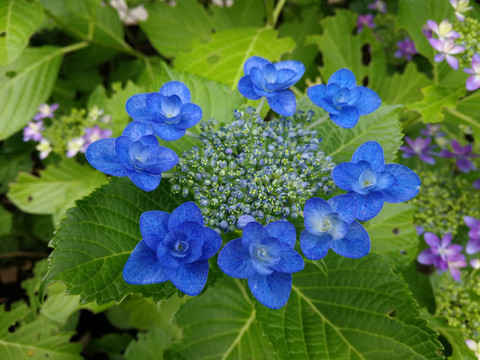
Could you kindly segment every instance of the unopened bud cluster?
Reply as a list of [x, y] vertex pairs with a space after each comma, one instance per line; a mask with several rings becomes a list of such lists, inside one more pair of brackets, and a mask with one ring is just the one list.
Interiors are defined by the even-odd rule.
[[298, 112], [291, 118], [282, 117], [269, 121], [264, 121], [249, 107], [244, 111], [234, 111], [235, 121], [229, 125], [218, 128], [216, 120], [212, 119], [201, 123], [201, 146], [195, 146], [184, 152], [178, 163], [172, 182], [173, 193], [180, 193], [185, 197], [192, 195], [200, 206], [206, 225], [225, 232], [234, 230], [239, 216], [247, 214], [253, 216], [257, 221], [265, 224], [283, 218], [291, 217], [296, 218], [307, 200], [319, 192], [330, 194], [334, 188], [331, 171], [335, 165], [319, 148], [320, 141], [317, 137], [317, 131], [306, 129], [306, 125], [310, 123], [314, 112], [306, 113]]
[[480, 43], [478, 40], [480, 37], [480, 22], [477, 20], [470, 17], [466, 17], [464, 22], [460, 22], [455, 24], [455, 29], [460, 35], [459, 39], [455, 42], [459, 45], [463, 46], [466, 49], [459, 56], [460, 68], [470, 68], [471, 62], [474, 54], [480, 54]]

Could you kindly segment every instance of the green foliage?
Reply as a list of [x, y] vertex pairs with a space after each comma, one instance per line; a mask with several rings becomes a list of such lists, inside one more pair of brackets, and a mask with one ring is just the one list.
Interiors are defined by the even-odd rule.
[[4, 208], [0, 206], [0, 236], [5, 235], [10, 233], [12, 226], [12, 224], [13, 214], [9, 212]]
[[227, 7], [211, 6], [209, 9], [213, 17], [212, 21], [218, 29], [223, 29], [247, 27], [261, 27], [264, 25], [265, 11], [265, 7], [262, 1], [254, 0], [235, 1], [231, 7]]
[[459, 100], [457, 104], [455, 109], [449, 108], [445, 109], [446, 120], [451, 123], [455, 125], [459, 123], [468, 126], [472, 129], [476, 144], [480, 144], [480, 92], [478, 91], [473, 93], [469, 96], [467, 96]]
[[0, 153], [0, 162], [2, 165], [0, 168], [0, 195], [6, 192], [8, 188], [8, 184], [16, 179], [17, 176], [20, 171], [30, 172], [32, 168], [32, 161], [29, 153], [18, 153], [10, 154]]
[[31, 120], [35, 114], [39, 105], [47, 100], [52, 90], [60, 65], [63, 55], [63, 50], [60, 48], [46, 46], [39, 48], [27, 48], [16, 61], [7, 66], [0, 67], [0, 107], [2, 110], [0, 114], [0, 140], [3, 140], [19, 130]]
[[180, 71], [184, 71], [203, 76], [209, 79], [229, 85], [231, 89], [235, 89], [239, 80], [244, 74], [243, 69], [243, 65], [247, 59], [254, 55], [266, 58], [271, 61], [278, 61], [283, 53], [292, 51], [295, 46], [294, 41], [290, 38], [278, 38], [277, 31], [271, 29], [259, 28], [239, 28], [220, 31], [212, 35], [210, 43], [203, 43], [198, 39], [192, 44], [193, 49], [190, 53], [178, 55], [175, 61], [175, 68]]
[[138, 340], [130, 342], [125, 352], [125, 360], [135, 360], [139, 359], [146, 360], [162, 360], [163, 358], [162, 354], [165, 349], [171, 342], [171, 336], [161, 328], [157, 327], [154, 327], [146, 333], [138, 333]]
[[34, 214], [53, 214], [55, 222], [58, 222], [67, 209], [74, 205], [74, 201], [88, 194], [96, 188], [106, 182], [105, 176], [88, 165], [81, 165], [72, 159], [62, 162], [57, 166], [52, 164], [40, 173], [40, 177], [35, 176], [28, 173], [20, 172], [16, 183], [10, 184], [10, 189], [7, 196], [17, 207], [23, 211]]
[[20, 0], [0, 0], [0, 35], [0, 66], [8, 65], [18, 57], [27, 45], [30, 37], [40, 24], [43, 16], [43, 9], [40, 3], [36, 0], [32, 1]]

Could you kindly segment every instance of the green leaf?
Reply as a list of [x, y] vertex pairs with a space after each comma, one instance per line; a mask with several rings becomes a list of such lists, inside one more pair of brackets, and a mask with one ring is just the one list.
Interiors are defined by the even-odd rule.
[[39, 48], [27, 48], [15, 62], [7, 66], [0, 67], [0, 107], [2, 110], [0, 113], [0, 140], [5, 139], [25, 126], [33, 117], [37, 111], [39, 105], [47, 100], [53, 88], [63, 56], [63, 52], [61, 48], [51, 47], [43, 47]]
[[20, 172], [17, 181], [18, 182], [10, 184], [10, 189], [7, 196], [17, 207], [23, 211], [34, 214], [53, 214], [56, 222], [64, 214], [66, 210], [74, 205], [74, 201], [88, 194], [96, 188], [106, 182], [105, 176], [88, 165], [81, 165], [72, 159], [62, 161], [59, 166], [51, 165], [41, 172], [39, 177], [26, 173]]
[[434, 85], [430, 85], [421, 90], [424, 95], [423, 100], [418, 102], [406, 105], [408, 109], [417, 111], [421, 115], [423, 123], [436, 123], [444, 120], [444, 116], [443, 112], [444, 108], [455, 108], [458, 100], [461, 96], [465, 94], [465, 88], [450, 88]]
[[305, 259], [304, 259], [306, 263], [309, 263], [315, 266], [326, 276], [328, 276], [328, 267], [327, 267], [325, 262], [324, 259], [315, 260]]
[[257, 304], [257, 319], [270, 339], [280, 359], [442, 359], [438, 354], [441, 345], [436, 341], [437, 333], [426, 325], [425, 321], [420, 319], [416, 305], [404, 281], [398, 276], [379, 258], [373, 255], [369, 255], [361, 259], [347, 259], [331, 253], [325, 258], [329, 271], [329, 276], [325, 277], [314, 267], [308, 264], [302, 272], [294, 274], [292, 291], [287, 305], [280, 310], [272, 310]]
[[244, 75], [243, 68], [245, 61], [253, 55], [263, 57], [271, 61], [278, 61], [283, 53], [292, 51], [295, 46], [294, 41], [290, 38], [278, 38], [277, 31], [263, 28], [240, 28], [220, 31], [212, 35], [212, 39], [208, 44], [196, 39], [192, 46], [194, 48], [190, 53], [178, 55], [175, 61], [175, 70], [184, 71], [196, 74], [212, 80], [224, 83], [230, 86], [231, 89], [236, 89], [239, 79]]
[[40, 3], [36, 0], [31, 1], [21, 0], [0, 0], [0, 66], [7, 65], [16, 59], [27, 45], [30, 37], [42, 21], [43, 13], [43, 9]]
[[23, 171], [27, 172], [31, 171], [33, 166], [30, 153], [6, 154], [0, 153], [0, 162], [3, 166], [0, 166], [0, 195], [6, 192], [8, 188], [8, 184], [16, 179], [19, 171]]
[[138, 333], [138, 340], [130, 342], [125, 352], [125, 360], [135, 360], [139, 359], [146, 360], [159, 360], [164, 359], [162, 355], [165, 349], [171, 342], [171, 336], [164, 330], [158, 327], [154, 327], [146, 333]]
[[0, 236], [5, 235], [10, 233], [12, 226], [12, 224], [13, 214], [6, 210], [4, 207], [0, 206]]
[[473, 131], [474, 136], [476, 144], [480, 144], [480, 92], [476, 91], [469, 96], [462, 98], [457, 104], [456, 109], [448, 108], [444, 108], [446, 115], [446, 120], [454, 124], [461, 123], [465, 125], [470, 126]]
[[394, 263], [404, 265], [417, 257], [418, 238], [413, 223], [413, 216], [416, 211], [414, 206], [407, 204], [395, 204], [385, 203], [381, 212], [374, 218], [364, 223], [365, 228], [369, 234], [372, 246], [371, 250], [376, 253], [381, 255], [388, 260]]
[[195, 0], [183, 0], [178, 2], [175, 6], [171, 6], [164, 2], [155, 2], [147, 5], [146, 8], [149, 14], [147, 21], [140, 23], [140, 27], [144, 31], [154, 48], [161, 54], [167, 57], [174, 57], [180, 52], [188, 52], [192, 48], [191, 43], [195, 39], [205, 42], [209, 41], [211, 33], [215, 26], [203, 7]]
[[42, 283], [40, 294], [42, 296], [44, 288], [53, 282], [64, 282], [68, 294], [79, 294], [82, 303], [95, 301], [99, 304], [122, 300], [128, 294], [137, 293], [147, 297], [153, 297], [154, 302], [168, 297], [176, 292], [176, 288], [169, 282], [151, 285], [129, 285], [122, 279], [122, 270], [130, 254], [141, 239], [139, 224], [139, 217], [144, 211], [157, 210], [172, 212], [183, 200], [172, 197], [168, 181], [162, 181], [158, 189], [147, 193], [137, 188], [129, 179], [115, 177], [110, 184], [103, 186], [82, 200], [77, 201], [77, 206], [68, 212], [61, 224], [50, 244], [54, 249], [49, 259], [49, 271]]
[[231, 7], [221, 6], [210, 6], [210, 11], [213, 15], [212, 21], [218, 28], [220, 30], [231, 28], [252, 27], [261, 27], [264, 25], [265, 13], [265, 7], [262, 1], [254, 0], [244, 0], [240, 1], [236, 1]]
[[182, 305], [175, 318], [175, 323], [181, 327], [183, 332], [183, 338], [173, 349], [166, 354], [164, 358], [173, 360], [182, 359], [194, 360], [207, 359], [222, 359], [226, 360], [239, 359], [249, 359], [253, 360], [276, 359], [274, 351], [267, 338], [263, 336], [262, 331], [256, 319], [255, 301], [244, 284], [245, 280], [241, 281], [236, 279], [229, 278], [201, 297], [192, 298]]

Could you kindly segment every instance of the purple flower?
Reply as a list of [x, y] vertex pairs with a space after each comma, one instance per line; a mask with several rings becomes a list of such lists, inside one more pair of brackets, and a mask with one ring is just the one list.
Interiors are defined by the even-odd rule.
[[441, 137], [445, 136], [445, 133], [440, 131], [440, 125], [436, 124], [426, 124], [426, 128], [420, 131], [421, 134], [425, 136], [433, 136], [437, 138], [437, 137]]
[[41, 104], [38, 109], [39, 112], [37, 113], [33, 119], [36, 121], [45, 118], [53, 118], [54, 116], [54, 111], [59, 108], [59, 104], [56, 103], [50, 106], [47, 104]]
[[368, 9], [372, 10], [376, 10], [382, 13], [386, 13], [387, 12], [387, 8], [386, 3], [380, 0], [375, 0], [373, 3], [369, 4]]
[[43, 125], [43, 121], [41, 119], [40, 121], [34, 122], [29, 122], [25, 128], [23, 130], [23, 141], [25, 142], [30, 140], [39, 141], [43, 138], [43, 137], [41, 132], [46, 129]]
[[400, 150], [404, 152], [402, 155], [403, 158], [409, 158], [414, 156], [418, 156], [423, 161], [429, 164], [435, 164], [435, 160], [431, 155], [438, 155], [432, 151], [437, 145], [430, 145], [431, 141], [431, 138], [422, 139], [422, 137], [418, 137], [414, 140], [407, 136], [405, 136], [405, 141], [410, 146], [401, 146]]
[[466, 254], [474, 254], [480, 251], [480, 220], [470, 216], [464, 216], [463, 220], [464, 220], [465, 224], [469, 227], [470, 231], [468, 232], [469, 240], [466, 246]]
[[455, 45], [453, 38], [445, 39], [438, 39], [430, 38], [429, 41], [430, 45], [436, 50], [440, 52], [440, 54], [436, 54], [434, 58], [434, 62], [440, 62], [446, 59], [447, 63], [456, 71], [459, 67], [459, 63], [457, 59], [453, 55], [458, 54], [464, 51], [465, 49], [464, 47], [459, 45]]
[[412, 58], [412, 55], [414, 55], [418, 53], [418, 52], [415, 47], [415, 43], [409, 38], [408, 37], [403, 40], [398, 42], [397, 41], [398, 50], [394, 53], [394, 57], [398, 58], [405, 57], [409, 62]]
[[453, 152], [446, 150], [442, 150], [439, 155], [440, 156], [446, 158], [456, 158], [456, 164], [458, 169], [462, 172], [467, 173], [476, 168], [473, 162], [468, 158], [474, 158], [480, 156], [476, 154], [472, 154], [472, 145], [470, 144], [463, 147], [454, 139], [451, 144]]
[[374, 22], [373, 23], [374, 17], [374, 15], [372, 14], [367, 14], [363, 15], [361, 13], [358, 17], [356, 24], [357, 28], [357, 33], [361, 33], [365, 25], [366, 26], [370, 28], [375, 28], [376, 26]]
[[279, 309], [285, 305], [290, 295], [292, 283], [292, 273], [300, 271], [304, 268], [304, 261], [301, 255], [294, 250], [296, 239], [296, 231], [294, 225], [287, 221], [276, 221], [263, 226], [257, 222], [249, 222], [244, 226], [242, 237], [232, 240], [225, 245], [218, 255], [218, 265], [223, 272], [229, 276], [248, 280], [248, 285], [255, 298], [266, 307], [273, 309]]
[[472, 56], [471, 68], [468, 68], [464, 69], [464, 73], [465, 72], [472, 75], [467, 80], [466, 85], [466, 89], [470, 91], [472, 91], [476, 90], [480, 88], [480, 54], [476, 54]]
[[70, 140], [67, 144], [67, 152], [66, 154], [67, 158], [71, 158], [75, 156], [78, 152], [82, 152], [85, 142], [84, 138], [82, 137], [77, 137], [79, 138], [74, 138]]
[[472, 185], [475, 189], [480, 189], [480, 179], [478, 179], [474, 181]]
[[149, 211], [142, 214], [140, 218], [140, 230], [142, 238], [131, 254], [123, 269], [123, 278], [128, 284], [141, 285], [152, 284], [170, 281], [181, 291], [191, 296], [196, 296], [202, 291], [208, 278], [209, 266], [208, 259], [217, 253], [221, 246], [222, 242], [221, 238], [214, 230], [204, 226], [203, 218], [199, 208], [194, 202], [186, 202], [175, 209], [171, 214], [161, 211]]
[[458, 20], [458, 21], [462, 22], [465, 20], [465, 16], [462, 14], [465, 12], [473, 9], [473, 7], [469, 6], [469, 0], [450, 0], [451, 5], [453, 6], [455, 10], [455, 14]]
[[438, 270], [443, 271], [449, 269], [455, 281], [460, 281], [460, 273], [459, 268], [467, 266], [464, 255], [460, 254], [463, 246], [456, 244], [450, 244], [452, 240], [452, 235], [449, 233], [444, 235], [441, 240], [434, 234], [430, 232], [426, 232], [424, 235], [424, 240], [430, 247], [429, 249], [425, 249], [418, 255], [417, 260], [419, 263], [427, 265], [434, 265]]
[[456, 39], [460, 37], [459, 33], [453, 30], [453, 26], [452, 25], [448, 20], [449, 19], [445, 19], [439, 24], [432, 20], [428, 20], [427, 23], [428, 28], [433, 32], [441, 39], [446, 39], [451, 38]]
[[239, 79], [238, 88], [239, 92], [245, 97], [252, 100], [258, 100], [266, 96], [270, 108], [277, 113], [284, 116], [290, 116], [294, 114], [296, 109], [296, 102], [294, 93], [288, 89], [301, 79], [305, 71], [305, 67], [301, 62], [291, 60], [278, 62], [273, 64], [269, 61], [261, 57], [253, 56], [244, 63], [244, 70], [245, 76]]
[[81, 151], [85, 153], [89, 145], [94, 142], [98, 140], [105, 139], [111, 136], [112, 134], [112, 130], [108, 129], [102, 129], [97, 125], [96, 125], [91, 128], [85, 128], [85, 134], [83, 138], [85, 142]]
[[427, 39], [431, 39], [433, 36], [433, 32], [430, 28], [428, 24], [425, 24], [422, 28], [422, 32]]
[[416, 234], [419, 236], [423, 234], [425, 231], [424, 227], [423, 227], [419, 225], [415, 225]]

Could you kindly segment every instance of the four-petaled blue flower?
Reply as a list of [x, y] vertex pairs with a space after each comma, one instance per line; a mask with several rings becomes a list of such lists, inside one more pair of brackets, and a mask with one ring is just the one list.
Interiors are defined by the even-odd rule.
[[127, 126], [120, 137], [116, 138], [101, 139], [92, 143], [87, 149], [86, 154], [86, 158], [91, 165], [98, 170], [109, 175], [117, 176], [121, 177], [128, 176], [136, 186], [145, 191], [151, 191], [157, 188], [161, 180], [161, 173], [169, 170], [177, 164], [178, 160], [178, 156], [173, 150], [159, 145], [158, 140], [149, 125], [141, 122], [134, 121]]
[[356, 86], [356, 80], [354, 74], [349, 70], [345, 68], [337, 71], [330, 77], [327, 84], [314, 85], [307, 90], [307, 95], [313, 103], [328, 112], [331, 120], [340, 127], [349, 129], [354, 127], [357, 123], [360, 116], [366, 115], [376, 110], [381, 104], [381, 100], [377, 94], [371, 89], [361, 86]]
[[338, 187], [348, 192], [348, 194], [355, 197], [358, 203], [358, 209], [356, 218], [362, 221], [368, 220], [376, 216], [382, 208], [384, 202], [397, 203], [409, 200], [418, 194], [421, 182], [420, 179], [412, 170], [405, 166], [397, 164], [384, 164], [384, 153], [380, 144], [374, 141], [368, 141], [359, 147], [352, 156], [351, 162], [345, 162], [337, 165], [332, 172], [332, 176], [333, 180]]
[[123, 270], [123, 278], [127, 283], [138, 285], [161, 283], [169, 280], [180, 290], [186, 294], [193, 296], [198, 295], [204, 287], [207, 280], [209, 268], [208, 259], [218, 252], [221, 246], [221, 238], [214, 230], [204, 226], [203, 218], [199, 208], [194, 202], [186, 202], [175, 209], [171, 214], [161, 211], [149, 211], [142, 214], [140, 218], [140, 228], [142, 239], [135, 248], [126, 263]]
[[218, 259], [218, 265], [223, 272], [232, 277], [239, 278], [247, 278], [249, 287], [252, 293], [259, 302], [272, 309], [278, 309], [285, 305], [290, 295], [292, 282], [292, 273], [300, 271], [304, 268], [303, 258], [293, 248], [296, 241], [296, 234], [295, 227], [287, 221], [276, 221], [263, 226], [257, 222], [248, 222], [244, 228], [242, 238], [235, 239], [226, 244], [219, 254]]
[[361, 224], [355, 220], [357, 212], [357, 201], [353, 196], [347, 195], [338, 195], [326, 201], [320, 198], [311, 198], [305, 203], [304, 210], [304, 222], [306, 230], [301, 233], [300, 240], [301, 248], [306, 257], [313, 260], [317, 260], [326, 256], [330, 248], [339, 255], [351, 258], [359, 258], [368, 254], [370, 250], [370, 242], [369, 235]]
[[238, 89], [242, 95], [251, 100], [257, 100], [263, 97], [267, 98], [270, 108], [277, 113], [284, 116], [291, 116], [295, 113], [296, 107], [295, 95], [289, 88], [299, 81], [305, 71], [305, 67], [301, 62], [292, 60], [278, 62], [273, 64], [269, 61], [261, 57], [253, 56], [248, 59], [244, 65], [245, 76], [240, 79], [238, 85]]
[[187, 86], [181, 82], [175, 81], [170, 81], [162, 86], [158, 93], [147, 93], [134, 95], [127, 100], [126, 107], [126, 111], [134, 120], [145, 122], [151, 125], [155, 134], [160, 138], [167, 141], [171, 141], [179, 139], [186, 133], [186, 129], [196, 125], [200, 120], [202, 116], [202, 111], [199, 106], [191, 102], [191, 95]]

